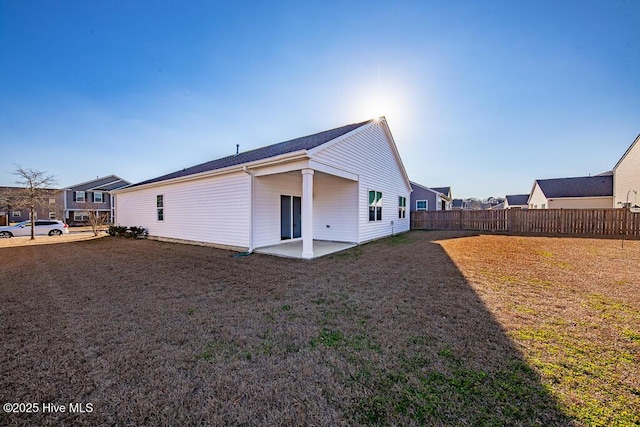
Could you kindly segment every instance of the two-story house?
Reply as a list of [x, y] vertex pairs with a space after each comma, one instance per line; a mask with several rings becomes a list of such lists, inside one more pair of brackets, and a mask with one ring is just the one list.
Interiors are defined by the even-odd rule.
[[114, 216], [115, 203], [111, 191], [128, 186], [131, 183], [115, 175], [111, 175], [74, 185], [61, 190], [58, 194], [59, 203], [62, 207], [63, 215], [64, 220], [71, 225], [84, 223], [89, 220], [89, 216], [90, 212], [95, 212], [102, 215], [107, 214], [110, 222]]
[[[23, 221], [30, 219], [30, 209], [26, 200], [25, 189], [22, 187], [0, 187], [0, 226]], [[57, 203], [56, 196], [57, 190], [53, 189], [41, 189], [37, 199], [35, 213], [36, 219], [58, 219], [62, 213]]]

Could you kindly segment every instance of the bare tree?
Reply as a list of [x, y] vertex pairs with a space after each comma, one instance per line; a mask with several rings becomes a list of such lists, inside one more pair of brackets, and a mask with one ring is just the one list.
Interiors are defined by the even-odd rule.
[[35, 240], [35, 231], [36, 207], [45, 206], [46, 204], [43, 197], [56, 182], [55, 177], [47, 174], [47, 172], [24, 168], [16, 164], [17, 169], [11, 173], [20, 177], [14, 182], [23, 188], [16, 201], [15, 205], [24, 207], [29, 209], [31, 221], [31, 240]]
[[98, 210], [101, 205], [95, 204], [90, 204], [82, 211], [87, 213], [89, 226], [94, 234], [94, 236], [98, 236], [99, 232], [105, 229], [105, 227], [109, 222], [110, 216], [108, 212]]

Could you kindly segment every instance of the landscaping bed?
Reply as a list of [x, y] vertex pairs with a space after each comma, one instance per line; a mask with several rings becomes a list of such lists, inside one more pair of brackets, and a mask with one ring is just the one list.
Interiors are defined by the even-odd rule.
[[[40, 411], [30, 414], [0, 412], [0, 425], [351, 425], [355, 424], [440, 425], [635, 425], [640, 422], [640, 390], [638, 368], [640, 348], [640, 243], [608, 240], [533, 238], [414, 231], [312, 261], [277, 258], [265, 255], [233, 257], [231, 252], [211, 248], [145, 240], [105, 238], [70, 244], [0, 248], [3, 279], [0, 288], [0, 401], [38, 403]], [[84, 414], [69, 403], [84, 404]], [[50, 411], [64, 405], [64, 414]]]

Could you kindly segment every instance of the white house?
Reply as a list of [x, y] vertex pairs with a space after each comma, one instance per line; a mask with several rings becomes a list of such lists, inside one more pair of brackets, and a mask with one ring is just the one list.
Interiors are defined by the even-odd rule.
[[530, 209], [580, 209], [611, 208], [613, 204], [613, 176], [609, 174], [604, 174], [590, 177], [581, 177], [546, 179], [536, 180], [529, 196], [528, 204]]
[[503, 204], [503, 209], [527, 209], [528, 205], [529, 194], [519, 194], [517, 195], [506, 195]]
[[302, 258], [314, 258], [314, 241], [331, 241], [357, 244], [409, 230], [410, 216], [407, 208], [411, 187], [385, 117], [338, 128], [222, 158], [116, 190], [116, 223], [125, 226], [144, 226], [153, 238], [205, 243], [240, 251], [248, 251], [289, 241], [302, 241]]
[[640, 178], [640, 134], [638, 136], [613, 168], [614, 180], [614, 207], [616, 207], [640, 205]]

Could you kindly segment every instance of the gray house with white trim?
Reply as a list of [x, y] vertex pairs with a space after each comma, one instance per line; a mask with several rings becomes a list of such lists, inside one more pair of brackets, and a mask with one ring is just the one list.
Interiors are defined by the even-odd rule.
[[108, 215], [110, 221], [114, 216], [114, 200], [111, 191], [128, 186], [129, 182], [115, 175], [111, 175], [74, 185], [60, 190], [58, 194], [58, 202], [62, 207], [64, 220], [71, 225], [85, 223], [89, 218], [89, 211]]
[[450, 187], [427, 187], [412, 181], [411, 184], [412, 190], [411, 197], [410, 212], [421, 211], [450, 210], [452, 209], [452, 200]]

